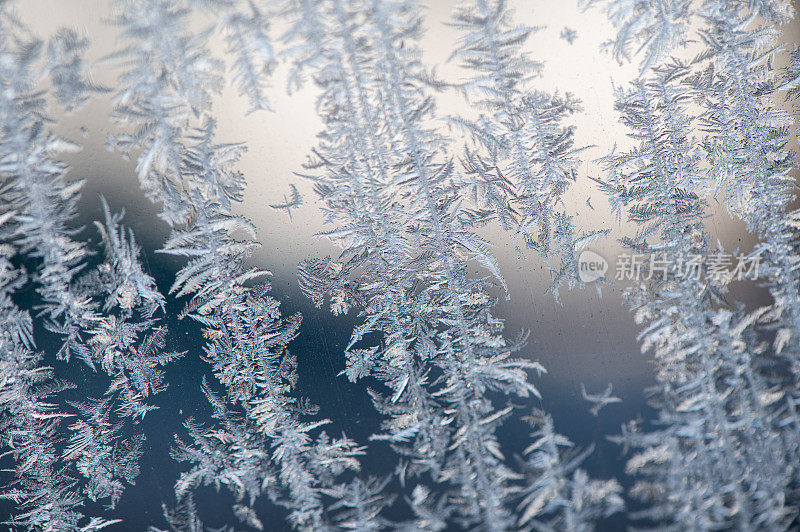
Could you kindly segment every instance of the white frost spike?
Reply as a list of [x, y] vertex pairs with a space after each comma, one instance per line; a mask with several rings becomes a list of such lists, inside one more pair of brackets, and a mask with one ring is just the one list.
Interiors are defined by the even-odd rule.
[[581, 384], [581, 394], [583, 399], [593, 404], [589, 411], [595, 416], [598, 416], [600, 409], [610, 404], [618, 403], [622, 402], [620, 398], [611, 396], [613, 388], [611, 383], [609, 383], [605, 390], [601, 393], [597, 394], [587, 394], [584, 384]]
[[292, 209], [299, 208], [302, 204], [302, 198], [294, 184], [290, 184], [291, 190], [289, 198], [284, 193], [283, 199], [283, 203], [277, 204], [270, 204], [270, 207], [277, 210], [285, 210], [291, 221], [292, 217]]

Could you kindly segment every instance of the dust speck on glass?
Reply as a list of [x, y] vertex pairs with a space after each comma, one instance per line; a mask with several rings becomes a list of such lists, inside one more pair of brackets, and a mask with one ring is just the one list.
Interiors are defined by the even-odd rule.
[[790, 530], [800, 528], [800, 213], [796, 199], [800, 66], [794, 6], [787, 0], [459, 0], [204, 0], [0, 0], [0, 527], [14, 531], [380, 531]]

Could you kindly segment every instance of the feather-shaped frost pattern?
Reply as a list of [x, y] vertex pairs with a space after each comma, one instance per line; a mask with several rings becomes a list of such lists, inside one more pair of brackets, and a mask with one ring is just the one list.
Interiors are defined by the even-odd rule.
[[[96, 233], [81, 226], [86, 191], [95, 188], [66, 164], [81, 148], [65, 127], [81, 108], [108, 90], [92, 81], [89, 37], [66, 27], [41, 40], [0, 0], [0, 435], [6, 482], [0, 492], [9, 530], [94, 531], [130, 523], [103, 517], [126, 511], [131, 486], [143, 479], [163, 438], [143, 434], [178, 412], [182, 425], [171, 440], [174, 488], [149, 532], [233, 530], [373, 530], [590, 531], [620, 524], [670, 530], [787, 530], [796, 525], [800, 479], [800, 284], [793, 144], [800, 86], [800, 51], [794, 49], [785, 68], [779, 37], [794, 14], [789, 0], [580, 0], [581, 6], [601, 6], [616, 31], [603, 46], [618, 63], [638, 62], [635, 78], [615, 86], [613, 106], [629, 136], [593, 162], [602, 170], [585, 181], [590, 149], [575, 140], [582, 104], [572, 93], [549, 89], [541, 41], [575, 52], [591, 36], [572, 29], [579, 20], [563, 20], [549, 29], [522, 23], [524, 3], [507, 0], [460, 0], [448, 22], [457, 79], [441, 79], [422, 46], [428, 20], [422, 0], [110, 0], [109, 26], [119, 38], [101, 61], [117, 71], [107, 146], [127, 160], [145, 198], [153, 202], [168, 237], [153, 246], [152, 234], [134, 236], [115, 197], [100, 197]], [[610, 454], [604, 442], [586, 445], [559, 432], [562, 420], [532, 405], [548, 403], [538, 377], [545, 373], [526, 331], [510, 336], [494, 304], [514, 286], [490, 231], [498, 227], [536, 252], [556, 303], [565, 287], [620, 288], [654, 372], [646, 420], [625, 422], [617, 436], [631, 483], [593, 476]], [[258, 158], [271, 180], [276, 170], [267, 151], [247, 154], [247, 144], [229, 139], [228, 95], [242, 100], [242, 113], [269, 130], [276, 102], [273, 76], [286, 76], [288, 92], [316, 98], [317, 134], [295, 182], [274, 189], [262, 208], [287, 214], [291, 224], [318, 207], [329, 257], [311, 256], [297, 264], [298, 287], [316, 308], [353, 327], [346, 341], [327, 342], [337, 353], [308, 353], [305, 334], [316, 326], [273, 296], [257, 233], [244, 213], [247, 184], [259, 179], [242, 171]], [[577, 203], [602, 216], [595, 191], [607, 197], [625, 254], [638, 256], [636, 283], [581, 278], [580, 265], [612, 230], [584, 225], [569, 190], [586, 186]], [[578, 414], [598, 426], [623, 412], [613, 384], [574, 385], [574, 397], [589, 402]], [[748, 250], [714, 247], [716, 204], [741, 220], [758, 241]], [[191, 415], [166, 403], [175, 381], [200, 369], [195, 389], [204, 399]], [[330, 354], [338, 404], [318, 400], [307, 366]], [[215, 530], [206, 500], [225, 491], [229, 523]], [[771, 299], [755, 309], [736, 297], [755, 282]], [[362, 391], [368, 410], [337, 418], [352, 392]], [[462, 98], [464, 112], [443, 116], [441, 103], [450, 95]], [[176, 332], [185, 326], [199, 344], [178, 352]], [[199, 364], [184, 376], [180, 364]], [[722, 271], [728, 255], [735, 270]]]

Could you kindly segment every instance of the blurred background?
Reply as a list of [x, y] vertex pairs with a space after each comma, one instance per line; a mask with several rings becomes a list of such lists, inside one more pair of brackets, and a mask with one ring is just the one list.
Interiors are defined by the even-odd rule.
[[[337, 317], [316, 308], [300, 293], [296, 279], [297, 263], [303, 259], [338, 254], [336, 249], [316, 234], [325, 228], [311, 182], [297, 176], [322, 127], [315, 110], [316, 89], [311, 83], [290, 96], [286, 90], [286, 64], [278, 66], [269, 95], [274, 111], [246, 115], [247, 103], [228, 87], [215, 103], [219, 142], [246, 142], [248, 149], [239, 166], [249, 183], [240, 212], [255, 222], [261, 247], [252, 258], [253, 264], [273, 271], [273, 292], [285, 314], [298, 311], [305, 315], [300, 337], [290, 347], [299, 358], [299, 392], [322, 406], [322, 415], [335, 421], [330, 432], [343, 431], [363, 443], [379, 422], [361, 383], [354, 385], [337, 375], [344, 367], [343, 349], [358, 318], [354, 313]], [[621, 298], [622, 285], [605, 287], [600, 298], [591, 284], [582, 290], [562, 291], [563, 307], [544, 291], [551, 282], [547, 265], [520, 240], [492, 225], [481, 232], [493, 243], [509, 293], [496, 292], [498, 302], [494, 314], [505, 321], [508, 336], [529, 329], [531, 338], [522, 355], [542, 363], [548, 372], [535, 380], [543, 396], [537, 405], [553, 413], [556, 428], [582, 447], [595, 442], [596, 448], [585, 464], [593, 477], [622, 477], [624, 461], [619, 448], [604, 437], [619, 433], [621, 423], [636, 418], [651, 419], [654, 413], [646, 406], [645, 389], [654, 383], [649, 355], [641, 353], [636, 338], [638, 329]], [[596, 159], [629, 142], [613, 108], [613, 86], [624, 86], [637, 75], [636, 64], [620, 66], [600, 45], [616, 33], [600, 9], [580, 10], [576, 1], [513, 0], [516, 23], [542, 27], [528, 41], [526, 50], [545, 67], [535, 86], [546, 91], [571, 92], [582, 101], [584, 111], [571, 118], [577, 146], [586, 146], [578, 178], [565, 197], [566, 208], [585, 230], [611, 228], [611, 236], [590, 247], [610, 263], [608, 276], [613, 278], [616, 258], [622, 251], [617, 238], [635, 232], [635, 227], [615, 221], [607, 202], [589, 178], [603, 176]], [[105, 149], [106, 137], [116, 129], [110, 118], [112, 94], [100, 96], [76, 113], [55, 117], [57, 133], [83, 145], [83, 151], [70, 157], [70, 178], [87, 180], [80, 205], [80, 225], [102, 217], [98, 195], [103, 193], [114, 210], [126, 209], [125, 221], [144, 248], [146, 264], [165, 293], [181, 261], [155, 254], [169, 232], [139, 188], [133, 162]], [[162, 502], [169, 503], [179, 466], [165, 456], [175, 433], [181, 433], [181, 422], [190, 414], [202, 419], [211, 412], [199, 390], [201, 375], [209, 371], [199, 357], [202, 347], [197, 326], [170, 318], [170, 349], [187, 350], [187, 356], [168, 370], [170, 388], [161, 399], [162, 409], [144, 421], [148, 437], [146, 461], [136, 487], [127, 491], [114, 515], [126, 519], [120, 530], [143, 530], [148, 524], [159, 524]], [[117, 28], [108, 24], [112, 9], [108, 0], [41, 0], [18, 2], [19, 17], [42, 39], [61, 26], [72, 26], [92, 41], [89, 56], [94, 82], [114, 90], [119, 72], [112, 61], [103, 58], [117, 47]], [[425, 16], [427, 30], [420, 44], [425, 62], [447, 81], [457, 82], [463, 74], [457, 64], [448, 61], [458, 35], [447, 23], [456, 0], [430, 0]], [[754, 239], [719, 204], [707, 228], [726, 250], [751, 250]], [[232, 498], [209, 491], [196, 499], [207, 525], [218, 526], [228, 520]], [[589, 414], [579, 391], [582, 382], [590, 393], [602, 390], [610, 381], [622, 403], [605, 408], [597, 418]], [[438, 116], [472, 113], [467, 102], [454, 90], [437, 95]], [[753, 306], [770, 303], [767, 294], [751, 283], [737, 283], [733, 296]], [[527, 443], [526, 425], [505, 424], [500, 437], [509, 448], [521, 451]], [[289, 217], [267, 205], [281, 202], [295, 183], [305, 203]], [[800, 39], [800, 25], [796, 21], [784, 30], [787, 51]], [[394, 465], [371, 452], [365, 463], [377, 472]], [[281, 511], [272, 507], [273, 523], [264, 522], [267, 530], [282, 530]], [[578, 37], [571, 43], [559, 36], [566, 27], [575, 31]], [[92, 227], [81, 234], [96, 243], [100, 239]], [[91, 375], [80, 369], [84, 385], [91, 391]], [[221, 56], [222, 44], [215, 36], [210, 45]], [[463, 143], [454, 129], [454, 155]], [[609, 529], [622, 526], [625, 517], [617, 517]], [[280, 21], [275, 21], [273, 36], [281, 33]]]

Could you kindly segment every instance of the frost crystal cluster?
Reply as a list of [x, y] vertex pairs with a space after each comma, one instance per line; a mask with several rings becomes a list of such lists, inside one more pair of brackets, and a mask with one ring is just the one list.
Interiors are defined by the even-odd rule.
[[[795, 15], [787, 0], [574, 0], [586, 16], [595, 11], [609, 17], [603, 50], [636, 75], [616, 82], [608, 106], [627, 137], [583, 145], [576, 126], [586, 110], [570, 88], [550, 89], [540, 35], [577, 47], [584, 38], [575, 19], [547, 28], [517, 22], [526, 2], [462, 0], [449, 6], [447, 76], [432, 68], [424, 45], [429, 13], [418, 0], [108, 0], [110, 16], [93, 22], [117, 37], [94, 61], [92, 36], [64, 27], [43, 40], [19, 15], [14, 1], [0, 1], [0, 504], [3, 529], [45, 531], [139, 530], [154, 532], [230, 530], [574, 531], [609, 530], [788, 530], [800, 527], [800, 257], [797, 251], [800, 212], [794, 210], [800, 50], [784, 47], [780, 31]], [[622, 295], [640, 331], [637, 342], [653, 364], [648, 410], [606, 435], [598, 423], [625, 400], [573, 382], [597, 427], [589, 438], [572, 438], [547, 392], [528, 332], [508, 333], [499, 299], [516, 297], [498, 238], [536, 251], [527, 260], [548, 278], [533, 305], [569, 309], [569, 300], [587, 297], [583, 252], [614, 240], [626, 252], [644, 259], [635, 284], [594, 279], [596, 291]], [[312, 105], [318, 122], [312, 145], [289, 185], [268, 183], [274, 202], [259, 206], [298, 225], [315, 209], [325, 226], [318, 236], [329, 251], [292, 265], [303, 301], [282, 301], [258, 262], [256, 224], [242, 214], [247, 186], [261, 179], [243, 172], [249, 139], [229, 139], [228, 115], [239, 113], [268, 130], [276, 108], [286, 104]], [[364, 395], [350, 419], [338, 419], [305, 395], [316, 386], [298, 344], [311, 328], [291, 305], [349, 327], [343, 344], [326, 344], [338, 387]], [[106, 110], [105, 145], [138, 188], [132, 197], [100, 196], [69, 167], [83, 146], [66, 124], [89, 106]], [[732, 255], [759, 264], [760, 305], [741, 301], [711, 217], [719, 210], [741, 221], [756, 243]], [[158, 231], [133, 233], [119, 204], [158, 212]], [[158, 512], [129, 521], [143, 490], [157, 499]], [[594, 192], [597, 215], [575, 208], [575, 193]], [[94, 68], [113, 70], [114, 82], [93, 82]], [[175, 407], [175, 393], [192, 396], [192, 409]], [[152, 490], [159, 469], [172, 477]], [[261, 166], [270, 168], [269, 154], [255, 153]]]

